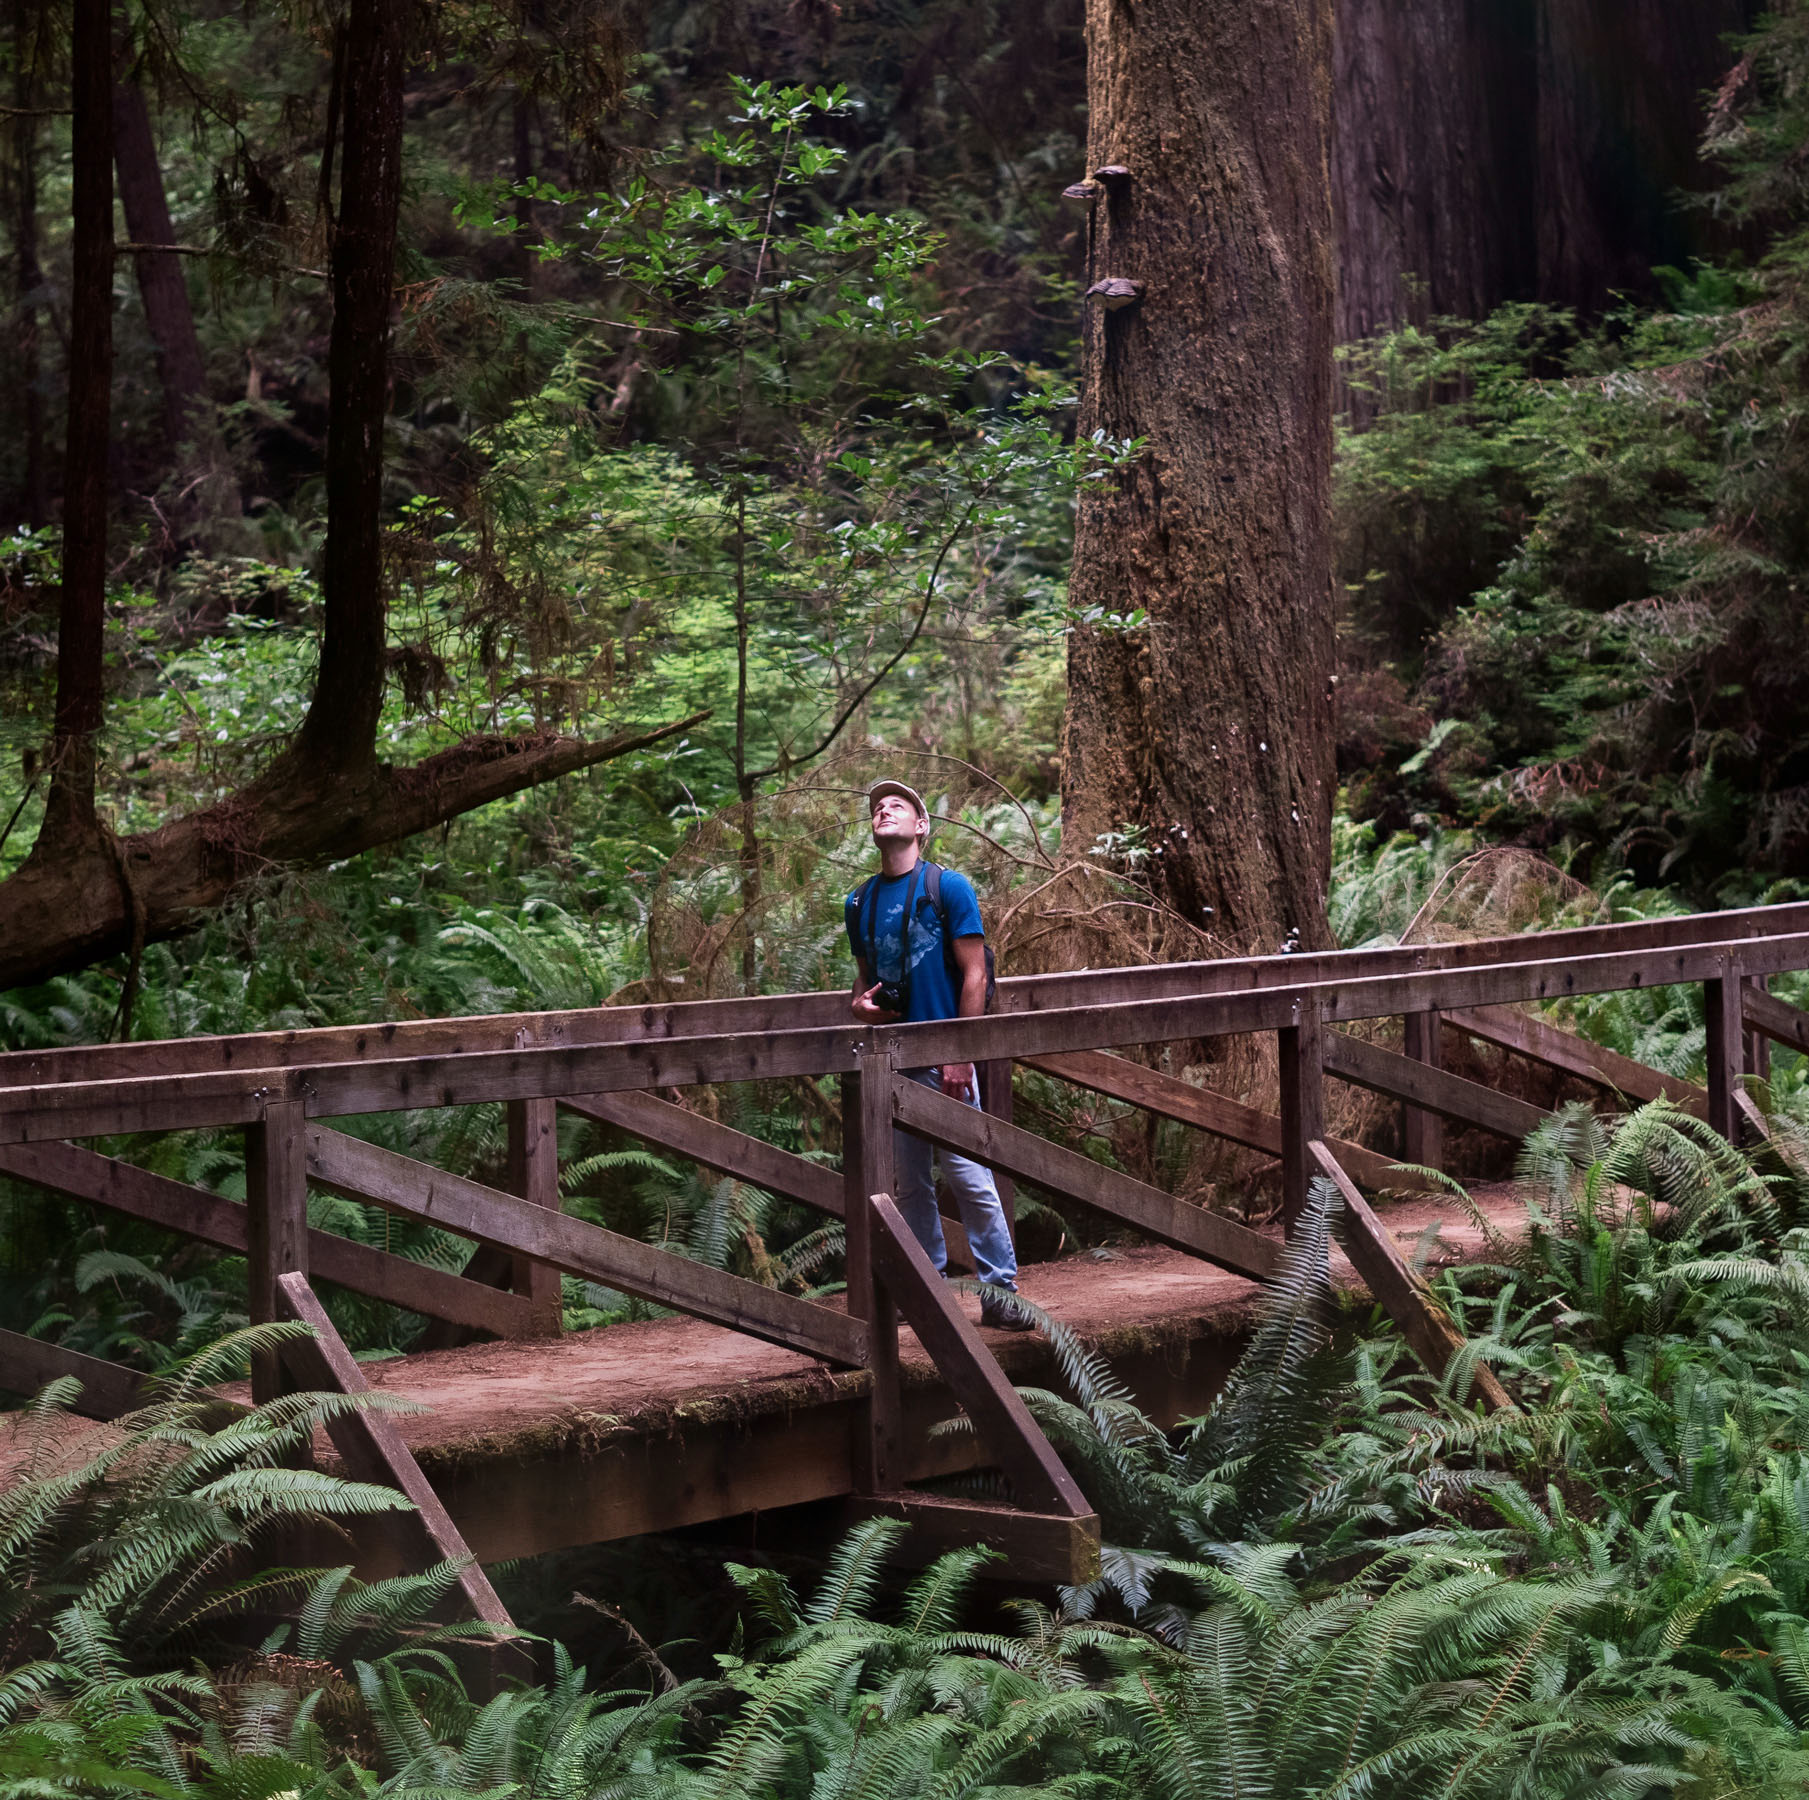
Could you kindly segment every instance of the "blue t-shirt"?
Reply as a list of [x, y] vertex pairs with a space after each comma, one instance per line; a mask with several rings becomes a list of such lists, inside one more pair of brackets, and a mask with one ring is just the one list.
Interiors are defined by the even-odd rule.
[[[943, 952], [943, 920], [929, 898], [923, 864], [904, 877], [878, 879], [864, 906], [857, 906], [861, 889], [847, 896], [844, 917], [850, 946], [857, 960], [866, 960], [876, 980], [896, 982], [902, 978], [903, 915], [908, 892], [914, 900], [910, 930], [910, 981], [905, 1021], [914, 1022], [959, 1017], [959, 977], [951, 971], [952, 954]], [[977, 894], [968, 878], [945, 868], [940, 876], [940, 892], [950, 934], [955, 938], [984, 936]]]

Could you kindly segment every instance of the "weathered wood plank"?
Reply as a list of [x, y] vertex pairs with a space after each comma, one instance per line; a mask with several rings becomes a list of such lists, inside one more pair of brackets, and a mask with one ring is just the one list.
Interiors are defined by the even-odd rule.
[[1157, 1189], [917, 1084], [902, 1080], [893, 1087], [895, 1119], [907, 1130], [1056, 1193], [1067, 1195], [1135, 1226], [1152, 1237], [1255, 1280], [1269, 1279], [1280, 1270], [1284, 1253], [1278, 1244], [1232, 1221], [1182, 1201]]
[[1772, 1141], [1773, 1135], [1769, 1121], [1751, 1093], [1742, 1087], [1735, 1091], [1734, 1100], [1738, 1115], [1750, 1134], [1752, 1143], [1768, 1143]]
[[1093, 1518], [1093, 1510], [1016, 1391], [961, 1310], [888, 1194], [872, 1195], [873, 1222], [872, 1239], [876, 1273], [971, 1420], [977, 1433], [1013, 1485], [1018, 1499], [1028, 1510], [1060, 1513], [1078, 1519]]
[[646, 1092], [625, 1092], [617, 1094], [562, 1096], [558, 1103], [585, 1117], [619, 1127], [653, 1145], [677, 1153], [716, 1172], [841, 1217], [845, 1213], [841, 1174]]
[[[272, 1096], [301, 1097], [314, 1117], [851, 1071], [867, 1038], [849, 1027], [580, 1046], [549, 1046], [288, 1070], [0, 1089], [0, 1143], [254, 1120]], [[1397, 975], [1291, 991], [1275, 989], [883, 1027], [870, 1041], [891, 1047], [901, 1068], [1294, 1027], [1309, 992], [1327, 1023], [1714, 979], [1728, 952], [1722, 944], [1701, 944], [1555, 962], [1551, 960]], [[1742, 943], [1742, 964], [1755, 975], [1809, 966], [1809, 933]]]
[[[1007, 1124], [1013, 1123], [1015, 1101], [1013, 1077], [1014, 1063], [1008, 1059], [1001, 1059], [976, 1066], [983, 1110]], [[1008, 1173], [994, 1172], [994, 1181], [1008, 1230], [1015, 1248], [1016, 1233], [1015, 1184]], [[971, 1251], [966, 1259], [969, 1270], [973, 1267]]]
[[983, 1501], [930, 1496], [907, 1490], [850, 1498], [839, 1509], [844, 1530], [870, 1517], [883, 1516], [901, 1520], [912, 1528], [893, 1553], [893, 1561], [906, 1569], [921, 1567], [950, 1550], [980, 1543], [1005, 1554], [1010, 1579], [1077, 1586], [1096, 1579], [1099, 1572], [1099, 1522], [1095, 1516], [1034, 1513]]
[[[506, 1110], [506, 1184], [509, 1191], [535, 1205], [557, 1212], [561, 1205], [558, 1177], [556, 1102], [550, 1098], [509, 1101]], [[510, 1290], [529, 1304], [529, 1332], [535, 1336], [557, 1336], [562, 1328], [562, 1290], [559, 1272], [544, 1262], [518, 1255], [512, 1259]]]
[[[396, 1488], [413, 1504], [424, 1566], [445, 1560], [464, 1563], [457, 1580], [467, 1602], [477, 1619], [510, 1628], [512, 1619], [398, 1431], [393, 1418], [375, 1409], [336, 1416], [327, 1423], [327, 1432], [354, 1479]], [[368, 1382], [301, 1272], [283, 1274], [275, 1285], [280, 1315], [310, 1327], [314, 1336], [290, 1340], [281, 1354], [295, 1381], [305, 1390], [356, 1395], [370, 1392]]]
[[[1101, 1052], [1079, 1051], [1023, 1059], [1026, 1066], [1277, 1158], [1282, 1154], [1282, 1127], [1280, 1117], [1116, 1055]], [[1363, 1187], [1421, 1191], [1424, 1183], [1379, 1154], [1346, 1140], [1325, 1139], [1344, 1166]]]
[[1447, 1027], [1514, 1052], [1643, 1103], [1667, 1096], [1686, 1109], [1706, 1118], [1707, 1091], [1680, 1077], [1666, 1074], [1531, 1015], [1502, 1007], [1481, 1007], [1446, 1017]]
[[1328, 1074], [1397, 1099], [1403, 1099], [1454, 1120], [1478, 1126], [1518, 1142], [1550, 1116], [1541, 1109], [1487, 1087], [1343, 1033], [1330, 1032], [1324, 1040], [1324, 1066]]
[[[587, 1008], [561, 1012], [467, 1016], [278, 1032], [0, 1054], [0, 1087], [286, 1068], [497, 1050], [513, 1045], [523, 1031], [542, 1045], [574, 1045], [849, 1025], [847, 993], [836, 992]], [[1313, 953], [1007, 978], [999, 982], [998, 1014], [1069, 1009], [1123, 1001], [1212, 995], [1525, 962], [1536, 956], [1556, 960], [1684, 945], [1771, 938], [1809, 932], [1809, 902], [1455, 943]]]
[[868, 1336], [862, 1323], [823, 1307], [705, 1266], [571, 1216], [547, 1211], [519, 1198], [318, 1126], [307, 1129], [308, 1176], [329, 1189], [416, 1216], [515, 1254], [532, 1256], [575, 1275], [845, 1366], [865, 1366]]
[[1716, 977], [1703, 982], [1703, 998], [1706, 1030], [1705, 1054], [1708, 1098], [1708, 1120], [1713, 1130], [1737, 1144], [1741, 1137], [1741, 1119], [1735, 1096], [1743, 1089], [1744, 1037], [1741, 971], [1737, 958], [1722, 956]]
[[[246, 1207], [205, 1191], [72, 1145], [54, 1142], [0, 1147], [0, 1172], [194, 1238], [222, 1249], [243, 1253], [248, 1246], [249, 1216]], [[315, 1277], [409, 1310], [500, 1336], [523, 1335], [527, 1322], [524, 1302], [514, 1295], [454, 1273], [311, 1227], [308, 1233], [308, 1265]]]
[[1282, 1142], [1282, 1223], [1287, 1234], [1291, 1237], [1305, 1206], [1312, 1170], [1310, 1143], [1324, 1136], [1324, 1084], [1323, 1029], [1316, 999], [1309, 994], [1298, 1011], [1297, 1023], [1278, 1032]]
[[[286, 1097], [268, 1100], [262, 1120], [245, 1133], [247, 1202], [247, 1260], [250, 1322], [256, 1324], [274, 1321], [279, 1317], [277, 1279], [287, 1272], [306, 1272], [308, 1243], [306, 1155], [303, 1134], [305, 1123], [300, 1100]], [[281, 1373], [275, 1353], [262, 1351], [253, 1354], [251, 1376], [254, 1401], [261, 1403], [276, 1397], [281, 1390]]]
[[1742, 989], [1741, 999], [1745, 1024], [1774, 1041], [1809, 1054], [1809, 1013], [1755, 987], [1748, 986]]
[[113, 1362], [63, 1348], [8, 1330], [0, 1330], [0, 1387], [17, 1394], [32, 1395], [52, 1381], [72, 1375], [82, 1383], [82, 1391], [68, 1409], [79, 1416], [101, 1420], [114, 1420], [145, 1405], [144, 1377], [140, 1373]]
[[[658, 1147], [668, 1149], [717, 1172], [816, 1207], [837, 1217], [845, 1217], [842, 1174], [650, 1094], [628, 1092], [616, 1095], [562, 1096], [560, 1104], [595, 1120], [618, 1126]], [[944, 1215], [944, 1231], [951, 1265], [972, 1271], [973, 1263], [961, 1220]]]
[[881, 1279], [877, 1218], [866, 1197], [872, 1192], [895, 1192], [896, 1162], [891, 1093], [899, 1078], [890, 1055], [882, 1050], [863, 1054], [854, 1093], [859, 1102], [854, 1151], [844, 1150], [844, 1167], [852, 1183], [846, 1191], [846, 1260], [849, 1306], [868, 1322], [868, 1367], [873, 1380], [857, 1428], [853, 1462], [857, 1492], [886, 1491], [900, 1486], [904, 1412], [901, 1378], [897, 1296]]
[[[1441, 1167], [1444, 1159], [1443, 1121], [1439, 1114], [1408, 1104], [1404, 1109], [1403, 1128], [1403, 1160], [1426, 1167]], [[1442, 1067], [1441, 1015], [1435, 1011], [1406, 1013], [1403, 1020], [1403, 1053], [1409, 1057], [1434, 1068]]]
[[[1417, 1271], [1404, 1260], [1394, 1240], [1322, 1141], [1310, 1147], [1317, 1172], [1332, 1180], [1344, 1203], [1339, 1237], [1352, 1264], [1377, 1301], [1389, 1312], [1417, 1357], [1433, 1376], [1441, 1378], [1465, 1340], [1454, 1322]], [[1513, 1410], [1513, 1402], [1492, 1372], [1478, 1362], [1474, 1374], [1474, 1389], [1489, 1410]]]

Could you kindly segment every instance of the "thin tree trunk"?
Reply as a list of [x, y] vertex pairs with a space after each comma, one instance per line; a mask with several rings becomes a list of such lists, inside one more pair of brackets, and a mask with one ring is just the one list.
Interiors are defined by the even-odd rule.
[[325, 478], [328, 524], [323, 563], [324, 632], [315, 695], [285, 772], [317, 781], [323, 777], [368, 778], [376, 767], [376, 737], [385, 687], [386, 616], [381, 507], [394, 259], [401, 186], [404, 53], [403, 0], [353, 0], [346, 28], [340, 191], [331, 255], [334, 313], [329, 348], [330, 407]]
[[1082, 853], [1103, 834], [1132, 828], [1150, 854], [1145, 869], [1157, 892], [1187, 919], [1246, 949], [1324, 945], [1333, 789], [1331, 556], [1328, 525], [1333, 287], [1329, 160], [1331, 0], [1273, 0], [1260, 6], [1202, 5], [1193, 0], [1088, 0], [1090, 166], [1121, 165], [1093, 210], [1092, 277], [1142, 282], [1139, 303], [1088, 313], [1081, 430], [1149, 440], [1131, 471], [1082, 497], [1070, 595], [1076, 612], [1148, 613], [1134, 629], [1079, 625], [1071, 636], [1063, 777], [1063, 843]]
[[[206, 395], [206, 369], [180, 256], [173, 253], [141, 250], [134, 257], [141, 302], [154, 347], [164, 403], [165, 431], [172, 448], [192, 439], [207, 426], [196, 414]], [[113, 117], [120, 200], [129, 241], [136, 245], [176, 244], [148, 107], [141, 87], [124, 75], [113, 89]]]
[[[93, 826], [91, 756], [85, 788], [61, 770], [64, 792], [87, 799], [87, 833], [52, 832], [50, 815], [26, 864], [0, 885], [0, 991], [188, 931], [253, 873], [341, 858], [429, 829], [478, 806], [655, 743], [702, 722], [707, 712], [590, 742], [544, 734], [525, 738], [473, 737], [410, 768], [378, 764], [375, 744], [386, 676], [380, 509], [393, 261], [400, 191], [404, 0], [354, 0], [345, 30], [341, 199], [332, 248], [335, 313], [331, 341], [324, 639], [314, 702], [294, 745], [260, 779], [214, 806], [119, 842]], [[107, 0], [76, 0], [76, 368], [71, 390], [71, 546], [59, 686], [58, 739], [91, 749], [100, 704], [99, 603], [105, 580], [106, 363], [110, 358], [112, 76]], [[86, 597], [72, 612], [67, 594]]]
[[18, 364], [22, 411], [24, 468], [23, 511], [26, 523], [34, 529], [43, 525], [48, 515], [40, 317], [44, 296], [44, 282], [38, 254], [37, 199], [37, 121], [34, 114], [36, 87], [34, 77], [42, 18], [35, 0], [15, 0], [13, 44], [15, 255], [15, 289]]
[[75, 0], [72, 25], [73, 163], [71, 331], [63, 518], [62, 587], [54, 725], [52, 786], [33, 858], [58, 855], [69, 842], [96, 833], [94, 806], [96, 742], [103, 717], [103, 645], [108, 533], [108, 449], [112, 368], [113, 162], [111, 94], [112, 66], [110, 0]]

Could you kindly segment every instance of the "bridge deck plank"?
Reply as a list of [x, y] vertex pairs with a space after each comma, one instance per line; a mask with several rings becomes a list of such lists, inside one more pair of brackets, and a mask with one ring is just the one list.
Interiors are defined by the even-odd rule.
[[[853, 1414], [867, 1379], [862, 1371], [832, 1373], [807, 1357], [679, 1317], [537, 1341], [490, 1342], [360, 1365], [372, 1387], [408, 1397], [431, 1409], [393, 1419], [476, 1556], [486, 1562], [851, 1494]], [[1151, 1415], [1168, 1424], [1203, 1411], [1239, 1349], [1258, 1291], [1254, 1284], [1180, 1252], [1146, 1246], [1101, 1259], [1084, 1255], [1024, 1269], [1024, 1291], [1110, 1357]], [[970, 1434], [931, 1437], [930, 1426], [953, 1413], [954, 1402], [912, 1333], [900, 1342], [907, 1429], [903, 1480], [923, 1480], [976, 1467], [982, 1454]], [[1407, 1253], [1435, 1218], [1456, 1255], [1482, 1255], [1480, 1235], [1454, 1199], [1399, 1202], [1381, 1215]], [[987, 1332], [987, 1345], [1015, 1383], [1054, 1383], [1054, 1367], [1040, 1338]], [[33, 1446], [16, 1414], [0, 1426], [0, 1488], [16, 1475]], [[60, 1467], [111, 1428], [72, 1419], [57, 1444]], [[1525, 1215], [1505, 1190], [1478, 1190], [1478, 1198], [1499, 1229], [1510, 1230]], [[964, 1295], [959, 1304], [973, 1318], [978, 1302]], [[1341, 1280], [1356, 1280], [1340, 1259]]]

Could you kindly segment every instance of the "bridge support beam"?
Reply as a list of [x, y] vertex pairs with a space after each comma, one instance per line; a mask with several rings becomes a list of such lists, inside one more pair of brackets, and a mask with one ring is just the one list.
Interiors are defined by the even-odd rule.
[[[557, 1103], [550, 1099], [513, 1100], [507, 1104], [507, 1190], [539, 1206], [560, 1211], [557, 1144]], [[562, 1285], [560, 1272], [545, 1262], [519, 1255], [512, 1257], [511, 1290], [529, 1302], [528, 1333], [534, 1336], [558, 1336], [562, 1325]]]
[[859, 1075], [844, 1085], [844, 1123], [855, 1122], [853, 1142], [844, 1144], [844, 1188], [848, 1308], [851, 1316], [867, 1321], [870, 1390], [865, 1404], [857, 1413], [853, 1466], [857, 1492], [877, 1494], [898, 1486], [903, 1426], [897, 1311], [890, 1289], [877, 1278], [873, 1212], [867, 1196], [897, 1190], [893, 1134], [893, 1088], [898, 1076], [890, 1047], [862, 1051]]
[[[1404, 1108], [1403, 1161], [1434, 1168], [1442, 1166], [1444, 1151], [1444, 1121], [1438, 1113], [1407, 1103]], [[1403, 1049], [1406, 1056], [1434, 1069], [1442, 1069], [1441, 1014], [1436, 1011], [1408, 1013], [1404, 1017]]]
[[[249, 1318], [253, 1324], [273, 1322], [284, 1316], [279, 1303], [278, 1281], [285, 1273], [307, 1274], [307, 1180], [305, 1122], [300, 1099], [272, 1098], [264, 1105], [262, 1121], [246, 1130], [248, 1228]], [[261, 1404], [286, 1391], [280, 1361], [274, 1352], [257, 1352], [252, 1361], [253, 1400]]]
[[1280, 1070], [1280, 1108], [1282, 1127], [1282, 1223], [1290, 1237], [1305, 1208], [1309, 1184], [1317, 1170], [1309, 1146], [1325, 1136], [1322, 1018], [1317, 995], [1303, 995], [1296, 1004], [1296, 1024], [1278, 1031]]
[[1730, 955], [1721, 959], [1721, 975], [1703, 983], [1709, 1122], [1715, 1131], [1737, 1145], [1741, 1139], [1742, 1120], [1736, 1096], [1741, 1092], [1745, 1049], [1745, 1020], [1742, 1005], [1742, 976], [1737, 959]]

